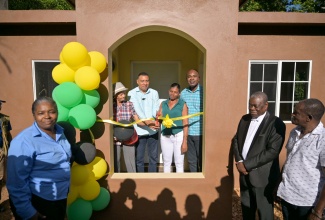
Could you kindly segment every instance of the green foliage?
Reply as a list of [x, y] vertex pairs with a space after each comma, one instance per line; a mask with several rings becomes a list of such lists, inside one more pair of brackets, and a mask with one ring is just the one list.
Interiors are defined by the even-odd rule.
[[325, 11], [325, 0], [271, 0], [273, 1], [267, 0], [248, 0], [240, 9], [240, 11], [275, 11], [279, 12], [283, 11], [294, 12], [299, 12], [324, 13]]
[[321, 8], [325, 6], [325, 1], [323, 0], [293, 0], [292, 5], [297, 7], [290, 7], [290, 11], [295, 12], [303, 12], [320, 13], [325, 12], [324, 9]]
[[306, 70], [298, 70], [300, 71], [296, 71], [295, 78], [296, 84], [295, 82], [294, 99], [295, 101], [299, 101], [304, 99], [307, 98], [308, 84], [309, 83], [301, 82], [299, 81], [304, 81], [308, 80], [308, 74]]
[[74, 10], [74, 8], [65, 0], [8, 0], [8, 4], [9, 10], [57, 10]]
[[257, 2], [253, 0], [248, 0], [240, 9], [240, 11], [262, 11], [261, 5]]
[[286, 7], [287, 0], [271, 0], [273, 1], [267, 0], [248, 0], [240, 9], [240, 11], [285, 11]]

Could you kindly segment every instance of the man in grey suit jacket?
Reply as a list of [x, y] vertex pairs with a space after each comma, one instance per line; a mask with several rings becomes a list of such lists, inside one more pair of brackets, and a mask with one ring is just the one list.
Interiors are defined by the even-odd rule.
[[268, 108], [268, 99], [266, 94], [262, 92], [254, 92], [249, 99], [249, 114], [243, 116], [238, 124], [237, 132], [232, 141], [232, 146], [237, 168], [240, 174], [240, 186], [242, 213], [244, 220], [250, 220], [255, 219], [257, 209], [260, 220], [274, 220], [273, 208], [274, 200], [273, 195], [276, 184], [280, 176], [279, 159], [279, 154], [284, 143], [286, 127], [282, 120], [266, 111]]

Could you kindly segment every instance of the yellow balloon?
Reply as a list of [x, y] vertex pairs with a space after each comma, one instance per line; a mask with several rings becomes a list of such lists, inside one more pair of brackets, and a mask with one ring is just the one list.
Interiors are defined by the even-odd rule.
[[88, 57], [88, 52], [85, 46], [78, 42], [68, 42], [63, 48], [61, 54], [62, 52], [62, 56], [64, 63], [65, 63], [71, 68], [75, 69], [80, 67], [83, 63], [84, 64]]
[[52, 77], [55, 82], [59, 84], [63, 83], [64, 82], [74, 82], [75, 73], [76, 72], [64, 63], [60, 63], [53, 68], [52, 73]]
[[106, 60], [105, 56], [101, 53], [97, 51], [92, 51], [88, 53], [90, 55], [91, 61], [91, 65], [89, 66], [91, 66], [97, 70], [99, 74], [100, 73], [101, 73], [105, 70], [106, 66]]
[[71, 183], [74, 185], [78, 186], [83, 184], [88, 180], [89, 176], [89, 172], [88, 168], [83, 165], [76, 165], [71, 167]]
[[71, 185], [70, 186], [70, 187], [67, 199], [67, 205], [69, 205], [77, 199], [79, 195], [78, 188], [77, 186]]
[[91, 64], [91, 59], [89, 54], [88, 54], [85, 60], [84, 59], [84, 63], [83, 61], [79, 66], [74, 67], [73, 69], [76, 70], [82, 67], [86, 66], [90, 66]]
[[88, 181], [91, 180], [96, 180], [95, 174], [91, 171], [93, 170], [90, 170], [90, 175], [89, 173]]
[[88, 90], [86, 91], [97, 89], [99, 85], [100, 81], [100, 76], [97, 70], [94, 68], [90, 66], [85, 66], [78, 69], [75, 74], [75, 83], [83, 90]]
[[62, 50], [60, 53], [60, 57], [59, 58], [61, 63], [65, 63], [64, 62], [62, 54]]
[[96, 158], [90, 163], [86, 165], [94, 174], [96, 180], [97, 180], [103, 177], [106, 173], [107, 169], [107, 165], [106, 161], [102, 158], [98, 157], [94, 157]]
[[90, 180], [88, 181], [79, 187], [79, 191], [80, 197], [84, 199], [85, 200], [92, 200], [96, 198], [99, 195], [100, 191], [100, 187], [99, 183], [95, 180]]

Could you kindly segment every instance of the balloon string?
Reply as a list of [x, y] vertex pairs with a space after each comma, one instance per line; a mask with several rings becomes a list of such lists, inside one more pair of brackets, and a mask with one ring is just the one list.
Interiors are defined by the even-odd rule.
[[[115, 125], [117, 125], [125, 127], [133, 126], [134, 124], [138, 124], [140, 122], [148, 120], [156, 120], [153, 118], [147, 118], [145, 119], [141, 119], [128, 124], [123, 124], [113, 120], [109, 119], [98, 119], [97, 122], [103, 122]], [[196, 113], [189, 115], [179, 117], [171, 118], [167, 118], [173, 121], [182, 120], [188, 118], [194, 117], [197, 116], [205, 114], [202, 112], [198, 112], [200, 113]], [[163, 120], [167, 119], [166, 118], [166, 117], [159, 116], [158, 119]]]
[[89, 131], [92, 142], [92, 143], [95, 147], [95, 139], [93, 134], [91, 130], [92, 129], [88, 129], [88, 131]]

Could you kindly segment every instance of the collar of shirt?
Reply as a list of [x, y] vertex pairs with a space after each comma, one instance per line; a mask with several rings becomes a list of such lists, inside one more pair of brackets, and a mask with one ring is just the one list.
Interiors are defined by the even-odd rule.
[[[124, 101], [120, 102], [122, 107], [124, 105], [127, 103], [127, 102], [128, 101]], [[116, 106], [119, 107], [117, 104], [116, 102]]]
[[252, 117], [251, 122], [261, 122], [264, 118], [266, 114], [266, 111], [264, 114], [259, 116], [260, 117], [254, 118], [253, 119]]
[[[322, 122], [319, 122], [319, 123], [315, 129], [310, 133], [309, 134], [310, 135], [305, 135], [305, 136], [314, 135], [321, 135], [323, 133], [324, 127]], [[295, 131], [298, 137], [300, 136], [302, 128], [300, 127], [302, 126], [297, 126], [295, 129]]]
[[[170, 99], [166, 99], [168, 100], [164, 100], [166, 101], [161, 104], [166, 105], [169, 109], [169, 104], [168, 106]], [[173, 105], [173, 109], [174, 107], [180, 104], [180, 98], [178, 98], [178, 99], [174, 106]]]
[[149, 94], [151, 89], [152, 88], [148, 88], [148, 90], [144, 93], [138, 88], [140, 87], [137, 87], [136, 92], [140, 92], [144, 94]]
[[198, 86], [196, 90], [194, 91], [190, 90], [188, 86], [186, 89], [189, 93], [190, 92], [194, 93], [200, 91], [201, 87], [199, 83]]
[[[33, 130], [33, 134], [34, 138], [36, 136], [45, 136], [49, 137], [49, 135], [42, 131], [39, 127], [35, 121], [34, 123], [34, 127], [35, 129]], [[56, 141], [58, 141], [63, 133], [63, 131], [64, 129], [60, 126], [56, 124], [55, 126], [56, 134]]]

